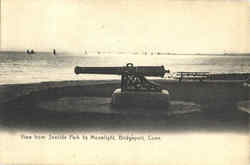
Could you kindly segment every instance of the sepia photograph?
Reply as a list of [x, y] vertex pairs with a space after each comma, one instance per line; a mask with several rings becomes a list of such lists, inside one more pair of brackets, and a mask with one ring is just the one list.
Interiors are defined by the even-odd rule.
[[110, 0], [106, 1], [102, 0], [0, 0], [0, 165], [80, 165], [91, 164], [180, 165], [249, 165], [250, 161], [249, 117], [250, 105], [250, 0], [244, 0]]

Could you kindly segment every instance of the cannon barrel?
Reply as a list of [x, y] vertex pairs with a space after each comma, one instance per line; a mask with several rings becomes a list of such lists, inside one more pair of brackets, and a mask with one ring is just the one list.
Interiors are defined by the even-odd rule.
[[75, 74], [114, 74], [118, 75], [122, 74], [122, 67], [84, 67], [76, 66], [75, 69]]
[[169, 70], [165, 70], [164, 67], [165, 66], [146, 66], [128, 67], [129, 66], [123, 67], [82, 67], [76, 66], [75, 69], [75, 74], [112, 74], [116, 75], [131, 74], [138, 74], [143, 76], [160, 77], [164, 77], [165, 73], [169, 73]]

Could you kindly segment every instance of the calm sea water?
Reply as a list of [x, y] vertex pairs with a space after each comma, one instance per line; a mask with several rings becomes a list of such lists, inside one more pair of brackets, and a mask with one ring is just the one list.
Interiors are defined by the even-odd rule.
[[138, 66], [141, 65], [163, 65], [172, 72], [185, 71], [204, 71], [213, 73], [250, 72], [250, 56], [233, 56], [193, 55], [133, 55], [129, 54], [117, 55], [104, 55], [90, 54], [86, 55], [80, 54], [67, 54], [54, 56], [50, 54], [43, 53], [33, 54], [31, 55], [23, 53], [0, 53], [0, 84], [5, 84], [28, 83], [34, 82], [55, 81], [69, 80], [112, 79], [120, 79], [120, 76], [100, 75], [74, 75], [74, 68], [76, 65], [83, 66], [123, 66], [127, 63], [131, 62]]

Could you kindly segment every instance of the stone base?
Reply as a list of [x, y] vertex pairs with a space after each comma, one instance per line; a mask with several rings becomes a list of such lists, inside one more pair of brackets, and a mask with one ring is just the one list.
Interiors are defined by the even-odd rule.
[[250, 113], [250, 100], [246, 100], [248, 101], [242, 101], [237, 104], [238, 109], [245, 112]]
[[143, 92], [129, 91], [121, 92], [121, 89], [117, 89], [113, 92], [112, 97], [112, 106], [119, 107], [134, 107], [153, 108], [164, 108], [164, 109], [168, 107], [170, 103], [169, 94], [170, 93], [166, 90], [161, 90], [161, 92]]

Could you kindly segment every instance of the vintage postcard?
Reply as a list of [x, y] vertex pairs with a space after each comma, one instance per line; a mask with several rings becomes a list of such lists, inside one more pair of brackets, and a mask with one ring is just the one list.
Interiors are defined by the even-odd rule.
[[144, 0], [35, 0], [1, 0], [0, 37], [0, 165], [93, 165], [97, 164], [174, 165], [250, 165], [249, 137], [250, 80], [250, 0]]

